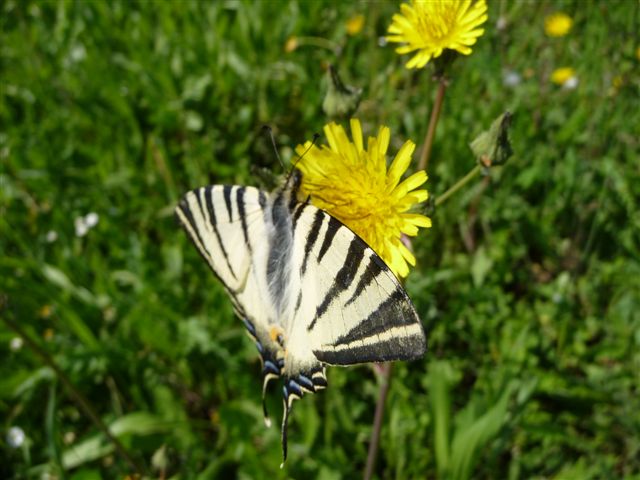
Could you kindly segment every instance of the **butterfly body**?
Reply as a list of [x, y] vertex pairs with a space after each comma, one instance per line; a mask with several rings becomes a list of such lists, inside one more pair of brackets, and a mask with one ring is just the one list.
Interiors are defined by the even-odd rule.
[[200, 252], [227, 290], [237, 313], [256, 343], [263, 365], [263, 397], [269, 380], [282, 377], [285, 408], [283, 419], [283, 451], [286, 458], [286, 433], [287, 421], [293, 400], [326, 387], [325, 364], [346, 365], [375, 361], [416, 359], [424, 354], [426, 347], [422, 325], [408, 296], [388, 267], [368, 245], [338, 220], [309, 203], [298, 199], [300, 173], [295, 171], [284, 188], [268, 193], [252, 187], [221, 185], [204, 187], [188, 193], [176, 208], [177, 216]]

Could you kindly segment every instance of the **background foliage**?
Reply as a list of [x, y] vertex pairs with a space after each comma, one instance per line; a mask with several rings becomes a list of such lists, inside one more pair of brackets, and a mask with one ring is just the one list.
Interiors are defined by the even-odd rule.
[[[46, 350], [136, 459], [157, 477], [352, 478], [363, 470], [377, 392], [377, 376], [369, 366], [329, 370], [329, 390], [297, 403], [290, 425], [290, 459], [282, 471], [278, 428], [265, 429], [261, 418], [258, 356], [220, 287], [174, 220], [172, 211], [182, 192], [209, 183], [255, 183], [252, 165], [281, 171], [260, 126], [271, 124], [284, 157], [326, 123], [321, 109], [327, 63], [336, 63], [346, 81], [365, 89], [358, 115], [371, 135], [381, 123], [391, 126], [393, 152], [408, 138], [422, 142], [435, 88], [428, 71], [408, 72], [391, 47], [379, 45], [397, 3], [303, 2], [26, 2], [9, 0], [1, 3], [0, 203], [0, 287], [3, 319], [15, 321]], [[630, 478], [640, 474], [640, 228], [638, 1], [490, 2], [487, 29], [471, 56], [456, 63], [438, 130], [429, 174], [431, 194], [439, 195], [475, 165], [467, 144], [505, 110], [514, 111], [514, 158], [433, 212], [434, 226], [414, 244], [419, 264], [407, 283], [429, 335], [429, 351], [423, 360], [395, 366], [377, 466], [378, 478]], [[53, 371], [2, 322], [0, 328], [0, 478], [115, 478], [134, 473], [72, 399]], [[561, 9], [576, 21], [570, 35], [556, 40], [543, 35], [544, 16]], [[576, 89], [564, 89], [548, 81], [552, 70], [571, 65], [580, 81]], [[73, 220], [91, 212], [99, 214], [99, 222], [83, 236], [77, 236]], [[365, 14], [364, 31], [349, 37], [345, 23], [356, 14]], [[27, 441], [15, 449], [5, 435], [15, 425], [24, 431]], [[282, 404], [277, 387], [269, 396], [270, 409], [278, 416]], [[284, 47], [293, 35], [299, 46], [288, 53]]]

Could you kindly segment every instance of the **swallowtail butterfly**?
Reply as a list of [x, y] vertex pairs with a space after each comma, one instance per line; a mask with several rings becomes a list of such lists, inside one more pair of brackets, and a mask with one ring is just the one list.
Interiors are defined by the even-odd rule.
[[293, 400], [326, 387], [325, 365], [350, 365], [359, 363], [414, 359], [422, 356], [426, 349], [425, 333], [416, 311], [407, 294], [390, 269], [366, 243], [341, 222], [307, 201], [301, 202], [297, 197], [302, 173], [295, 169], [284, 187], [270, 194], [253, 187], [221, 185], [206, 186], [187, 193], [176, 209], [177, 216], [197, 248], [224, 286], [232, 301], [235, 311], [254, 340], [262, 360], [263, 406], [266, 424], [270, 424], [265, 405], [264, 396], [269, 380], [283, 377], [284, 409], [282, 428], [283, 459], [287, 454], [287, 424]]

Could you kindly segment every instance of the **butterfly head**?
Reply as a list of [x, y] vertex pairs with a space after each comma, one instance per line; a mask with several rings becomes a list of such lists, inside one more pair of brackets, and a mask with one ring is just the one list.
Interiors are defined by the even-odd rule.
[[292, 172], [291, 179], [291, 185], [292, 193], [297, 196], [297, 194], [300, 188], [302, 181], [302, 172], [298, 169], [294, 167]]

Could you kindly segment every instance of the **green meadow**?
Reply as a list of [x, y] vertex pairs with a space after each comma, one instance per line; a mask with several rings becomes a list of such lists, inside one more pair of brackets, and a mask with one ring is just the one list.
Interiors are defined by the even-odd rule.
[[[376, 135], [381, 124], [391, 128], [390, 159], [408, 138], [418, 145], [410, 172], [415, 170], [438, 88], [431, 67], [411, 71], [384, 36], [399, 2], [269, 1], [3, 1], [0, 5], [0, 473], [2, 479], [195, 478], [316, 478], [324, 480], [360, 478], [365, 467], [382, 375], [373, 365], [327, 368], [328, 389], [295, 403], [289, 425], [289, 457], [281, 470], [280, 422], [282, 411], [281, 385], [272, 384], [266, 399], [275, 424], [266, 429], [262, 417], [260, 359], [224, 290], [177, 223], [173, 211], [184, 192], [208, 184], [260, 185], [261, 172], [285, 173], [262, 126], [271, 125], [278, 149], [288, 168], [296, 146], [314, 138], [330, 120], [322, 107], [328, 87], [328, 65], [335, 65], [344, 83], [363, 89], [357, 112], [366, 136]], [[422, 360], [394, 363], [373, 479], [640, 478], [640, 5], [636, 0], [504, 1], [489, 1], [489, 19], [471, 54], [453, 62], [429, 163], [427, 188], [435, 201], [478, 164], [469, 144], [506, 110], [513, 114], [509, 134], [513, 154], [503, 165], [490, 166], [437, 206], [434, 201], [423, 207], [434, 223], [412, 242], [417, 261], [405, 284], [427, 332], [428, 351]], [[545, 35], [545, 17], [560, 10], [571, 17], [574, 25], [564, 37]], [[554, 83], [553, 72], [570, 66], [571, 80]]]

